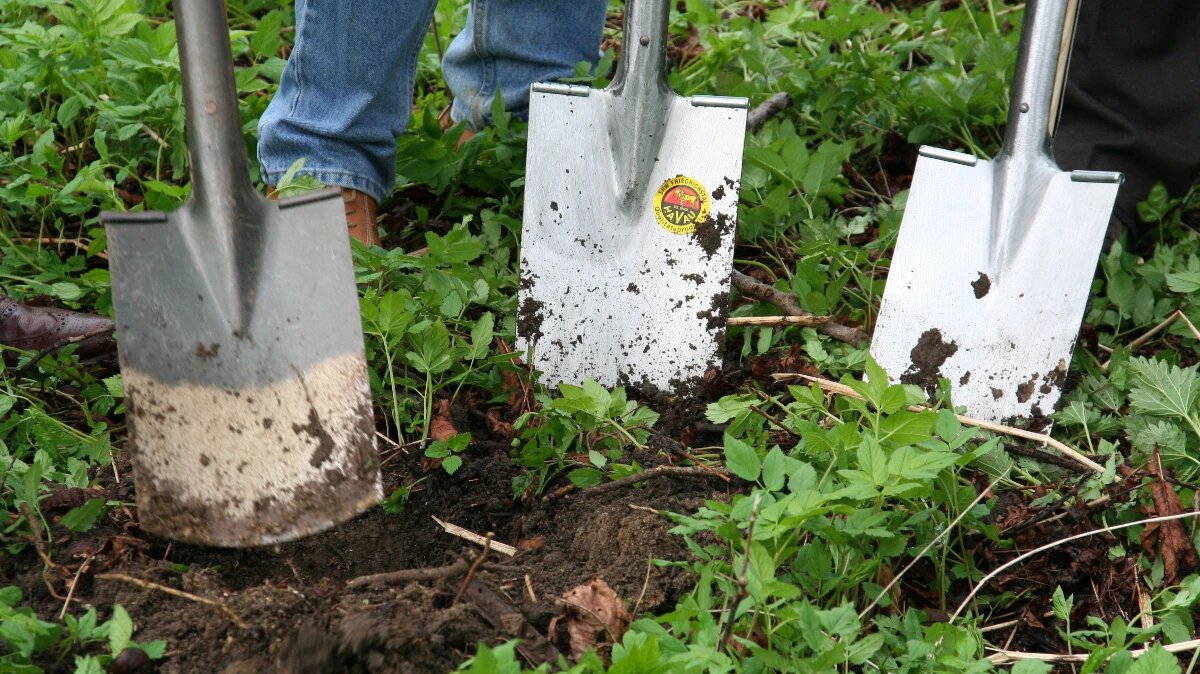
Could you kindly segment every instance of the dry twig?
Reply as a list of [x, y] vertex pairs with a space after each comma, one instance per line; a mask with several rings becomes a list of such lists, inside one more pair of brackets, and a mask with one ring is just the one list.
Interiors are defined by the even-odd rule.
[[474, 578], [480, 567], [491, 551], [492, 540], [493, 532], [488, 532], [482, 550], [467, 570], [466, 574], [459, 589], [451, 603], [452, 606], [457, 604]]
[[774, 94], [762, 103], [752, 109], [747, 113], [746, 122], [747, 132], [752, 134], [757, 133], [768, 120], [784, 111], [793, 104], [789, 94], [784, 91]]
[[[1061, 663], [1086, 662], [1092, 653], [1059, 654], [1024, 652], [995, 649], [996, 653], [988, 657], [989, 661], [997, 665], [1011, 664], [1023, 660], [1037, 660], [1049, 663]], [[1200, 638], [1172, 644], [1161, 645], [1163, 649], [1171, 653], [1179, 653], [1194, 650], [1200, 647]], [[1141, 657], [1154, 647], [1149, 646], [1129, 651], [1134, 658]]]
[[514, 546], [494, 541], [489, 538], [470, 531], [462, 527], [442, 521], [435, 516], [431, 516], [434, 521], [450, 534], [511, 557], [516, 555], [517, 550]]
[[[1200, 340], [1200, 331], [1181, 310], [1177, 310], [1171, 315], [1139, 337], [1134, 340], [1127, 345], [1127, 349], [1131, 352], [1149, 341], [1160, 332], [1164, 330], [1177, 320], [1181, 320], [1186, 324], [1197, 340]], [[1101, 365], [1101, 371], [1107, 371], [1111, 364], [1111, 358]]]
[[214, 607], [223, 613], [238, 627], [243, 630], [249, 630], [248, 625], [231, 609], [223, 602], [194, 594], [157, 583], [118, 573], [97, 574], [95, 578], [101, 580], [111, 580], [123, 582], [145, 589], [157, 591], [191, 601]]
[[832, 318], [828, 316], [809, 315], [799, 316], [766, 316], [732, 317], [727, 320], [727, 325], [734, 326], [774, 327], [789, 326], [799, 326], [812, 327], [824, 325], [830, 322]]
[[[734, 269], [732, 273], [732, 284], [742, 293], [753, 298], [773, 305], [788, 315], [817, 318], [821, 318], [803, 310], [792, 296], [760, 282]], [[858, 346], [866, 344], [868, 337], [862, 330], [831, 321], [818, 325], [819, 331], [832, 338]]]

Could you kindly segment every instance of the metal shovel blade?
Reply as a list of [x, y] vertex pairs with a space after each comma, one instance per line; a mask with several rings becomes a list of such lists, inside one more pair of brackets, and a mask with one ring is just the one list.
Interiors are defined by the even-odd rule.
[[1074, 25], [1065, 0], [1031, 0], [1027, 5], [1005, 147], [993, 162], [935, 148], [921, 148], [870, 351], [894, 380], [920, 385], [932, 396], [940, 376], [950, 380], [953, 404], [965, 406], [969, 415], [996, 422], [1049, 415], [1059, 399], [1121, 176], [1115, 173], [1059, 170], [1050, 157], [1049, 125], [1058, 55], [1065, 25]]
[[667, 87], [664, 72], [668, 4], [662, 0], [630, 0], [626, 5], [626, 35], [620, 74], [606, 90], [555, 84], [533, 85], [531, 99], [517, 332], [520, 349], [533, 349], [533, 362], [546, 384], [579, 383], [589, 378], [609, 386], [624, 384], [678, 391], [697, 379], [719, 358], [728, 303], [747, 101], [743, 98], [678, 97]]
[[954, 404], [966, 406], [969, 415], [993, 421], [1042, 416], [1052, 412], [1060, 394], [1118, 185], [1110, 182], [1087, 182], [1060, 170], [1051, 175], [1019, 248], [1007, 251], [998, 265], [993, 262], [988, 246], [997, 166], [960, 153], [952, 160], [942, 151], [921, 150], [871, 347], [872, 355], [896, 380], [922, 386], [932, 396], [940, 376], [950, 380]]
[[141, 527], [146, 531], [188, 542], [225, 546], [269, 544], [298, 538], [354, 517], [381, 497], [369, 382], [340, 191], [331, 189], [275, 204], [259, 197], [251, 187], [237, 106], [227, 28], [221, 5], [201, 0], [175, 2], [192, 165], [192, 199], [172, 213], [105, 213], [114, 305]]

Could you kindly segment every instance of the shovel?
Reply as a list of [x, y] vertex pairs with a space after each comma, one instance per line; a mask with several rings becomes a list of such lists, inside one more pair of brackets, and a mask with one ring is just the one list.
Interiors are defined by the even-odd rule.
[[1049, 415], [1059, 399], [1117, 190], [1124, 177], [1117, 172], [1061, 171], [1051, 157], [1051, 132], [1075, 20], [1072, 0], [1028, 0], [1020, 43], [1004, 146], [995, 160], [980, 160], [972, 155], [926, 147], [920, 150], [870, 351], [895, 381], [919, 385], [932, 397], [942, 376], [950, 381], [954, 405], [965, 406], [969, 415], [996, 422]]
[[251, 185], [236, 96], [228, 29], [223, 2], [176, 0], [175, 7], [191, 165], [191, 201], [174, 212], [103, 213], [111, 259], [110, 271], [140, 522], [143, 530], [187, 542], [224, 546], [275, 544], [322, 530], [357, 515], [381, 496], [370, 391], [343, 207], [339, 190], [329, 190], [275, 203], [260, 197]]
[[530, 351], [545, 384], [578, 383], [590, 378], [608, 386], [631, 384], [647, 390], [680, 391], [697, 381], [719, 358], [728, 303], [747, 105], [746, 98], [675, 95], [665, 78], [669, 0], [626, 0], [625, 36], [618, 74], [603, 91], [571, 84], [533, 84], [531, 95], [517, 331], [519, 348]]

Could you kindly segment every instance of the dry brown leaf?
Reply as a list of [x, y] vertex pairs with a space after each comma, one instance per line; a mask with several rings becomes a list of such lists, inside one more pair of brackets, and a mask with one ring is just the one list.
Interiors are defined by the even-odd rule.
[[[1177, 520], [1148, 525], [1142, 532], [1142, 546], [1152, 553], [1154, 540], [1156, 537], [1164, 568], [1164, 580], [1169, 583], [1175, 582], [1183, 575], [1200, 566], [1200, 559], [1182, 522]], [[1158, 517], [1177, 515], [1185, 513], [1178, 495], [1164, 476], [1157, 449], [1149, 468], [1155, 479], [1151, 486], [1154, 507], [1153, 515]]]
[[544, 536], [533, 536], [533, 537], [522, 539], [517, 542], [515, 546], [519, 551], [534, 551], [542, 549], [545, 546], [546, 540]]
[[500, 439], [506, 440], [511, 439], [513, 432], [512, 424], [505, 421], [501, 418], [501, 409], [497, 407], [488, 409], [485, 416], [489, 432], [494, 436]]
[[564, 608], [562, 618], [566, 621], [571, 657], [577, 658], [588, 650], [594, 648], [599, 652], [607, 652], [613, 643], [620, 641], [632, 621], [623, 601], [611, 587], [600, 577], [594, 577], [589, 581], [570, 590], [557, 600]]
[[437, 403], [437, 408], [430, 427], [430, 438], [435, 441], [445, 441], [459, 433], [451, 418], [451, 404], [449, 400], [442, 400]]

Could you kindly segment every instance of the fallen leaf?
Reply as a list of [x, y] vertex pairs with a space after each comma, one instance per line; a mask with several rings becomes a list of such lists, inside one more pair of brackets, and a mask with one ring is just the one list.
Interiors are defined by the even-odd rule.
[[[1164, 579], [1167, 583], [1174, 583], [1183, 575], [1200, 566], [1200, 558], [1182, 522], [1177, 519], [1147, 526], [1142, 533], [1142, 545], [1152, 554], [1155, 541], [1158, 545], [1158, 551], [1163, 561]], [[1161, 517], [1185, 513], [1178, 495], [1165, 478], [1157, 449], [1155, 451], [1151, 465], [1151, 472], [1155, 479], [1151, 486], [1153, 502], [1153, 515]]]
[[[561, 618], [566, 621], [571, 657], [577, 658], [593, 647], [599, 652], [607, 652], [615, 642], [619, 642], [632, 621], [632, 619], [622, 600], [612, 588], [600, 577], [593, 577], [588, 583], [580, 585], [570, 590], [557, 600], [564, 608]], [[551, 632], [555, 629], [552, 623]]]
[[528, 538], [519, 540], [514, 547], [521, 551], [534, 551], [542, 549], [545, 545], [545, 536], [535, 536]]
[[501, 409], [497, 407], [488, 410], [485, 417], [488, 429], [490, 433], [500, 439], [505, 440], [511, 439], [513, 432], [512, 424], [501, 419]]
[[447, 399], [438, 402], [436, 412], [430, 427], [430, 438], [435, 441], [445, 441], [459, 433], [451, 418], [451, 402]]

